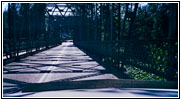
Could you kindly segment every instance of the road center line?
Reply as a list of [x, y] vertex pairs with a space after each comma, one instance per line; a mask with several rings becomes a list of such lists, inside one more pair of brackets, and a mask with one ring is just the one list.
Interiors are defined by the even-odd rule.
[[[43, 74], [43, 75], [38, 82], [39, 83], [43, 83], [41, 82], [45, 81], [46, 78], [49, 73], [47, 73]], [[63, 47], [65, 46], [63, 46], [62, 50], [58, 53], [63, 54], [65, 52], [65, 48], [68, 46]], [[58, 59], [57, 57], [57, 61], [56, 61], [51, 64], [57, 64], [58, 62], [59, 57]], [[51, 69], [55, 66], [51, 66], [46, 70], [53, 70]]]

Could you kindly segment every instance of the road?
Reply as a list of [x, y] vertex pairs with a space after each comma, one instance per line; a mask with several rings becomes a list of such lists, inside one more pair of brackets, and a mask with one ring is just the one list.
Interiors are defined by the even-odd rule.
[[102, 79], [117, 79], [117, 77], [109, 73], [102, 74], [100, 72], [105, 70], [105, 68], [101, 66], [96, 62], [94, 61], [82, 51], [77, 48], [78, 47], [73, 46], [73, 42], [66, 42], [61, 45], [51, 49], [28, 57], [18, 62], [14, 62], [5, 66], [4, 67], [4, 78], [11, 79], [19, 81], [21, 81], [29, 83], [39, 83], [52, 81], [59, 80], [59, 81], [64, 80], [70, 80], [72, 81], [77, 80], [81, 80]]
[[[98, 96], [113, 96], [117, 97], [134, 96], [144, 96], [142, 97], [149, 96], [164, 96], [165, 90], [169, 94], [166, 96], [178, 96], [176, 89], [163, 90], [160, 95], [155, 95], [154, 92], [151, 95], [139, 94], [139, 91], [144, 92], [144, 89], [124, 89], [124, 94], [119, 94], [123, 91], [122, 89], [112, 88], [108, 86], [108, 88], [96, 89], [95, 87], [105, 86], [103, 84], [110, 84], [111, 80], [119, 79], [117, 77], [104, 68], [78, 48], [74, 46], [72, 41], [67, 41], [56, 47], [50, 49], [25, 58], [17, 62], [13, 62], [4, 66], [3, 67], [3, 97], [14, 97], [18, 96], [19, 97], [23, 96], [32, 97], [39, 97], [43, 96], [58, 97], [56, 96], [64, 97], [68, 96], [69, 97], [78, 97], [83, 95], [83, 97], [88, 96], [88, 97], [93, 96], [97, 97]], [[76, 87], [79, 81], [86, 84], [79, 85], [80, 89], [74, 89], [64, 90], [72, 87]], [[41, 87], [48, 90], [44, 91], [36, 90], [36, 89]], [[92, 81], [93, 80], [110, 80], [108, 81], [102, 82]], [[84, 87], [89, 86], [90, 89], [84, 89]], [[98, 91], [111, 91], [109, 92], [100, 92]], [[31, 84], [31, 85], [26, 87], [27, 84]], [[134, 93], [135, 90], [138, 94]], [[35, 84], [35, 87], [31, 86]], [[73, 83], [76, 86], [72, 86]], [[23, 92], [23, 88], [25, 92]], [[64, 83], [69, 82], [71, 83]]]

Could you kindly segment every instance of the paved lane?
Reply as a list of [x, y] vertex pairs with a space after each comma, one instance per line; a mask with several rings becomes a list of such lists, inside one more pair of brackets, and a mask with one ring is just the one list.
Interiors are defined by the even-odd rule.
[[3, 83], [4, 89], [23, 84], [28, 83], [40, 83], [54, 81], [72, 81], [83, 80], [104, 79], [117, 79], [117, 77], [106, 71], [104, 67], [100, 66], [97, 62], [93, 61], [92, 59], [79, 49], [78, 48], [74, 46], [72, 41], [67, 41], [69, 42], [65, 42], [61, 45], [42, 52], [36, 54], [23, 59], [18, 62], [14, 62], [7, 65], [3, 67], [3, 77], [4, 81]]

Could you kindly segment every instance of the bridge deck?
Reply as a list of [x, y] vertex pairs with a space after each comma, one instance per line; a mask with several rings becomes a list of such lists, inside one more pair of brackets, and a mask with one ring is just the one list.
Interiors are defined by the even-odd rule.
[[[87, 97], [96, 96], [101, 96], [99, 97], [108, 96], [126, 96], [126, 95], [121, 95], [121, 91], [120, 89], [110, 88], [107, 86], [109, 88], [105, 89], [92, 89], [97, 87], [102, 88], [104, 88], [104, 83], [106, 83], [102, 81], [100, 82], [92, 82], [95, 86], [96, 87], [90, 87], [90, 90], [83, 90], [77, 91], [71, 90], [73, 91], [63, 90], [58, 92], [43, 92], [43, 94], [40, 93], [36, 94], [31, 94], [32, 92], [41, 91], [41, 89], [36, 91], [36, 87], [41, 87], [49, 89], [52, 91], [51, 89], [57, 90], [65, 86], [59, 86], [63, 84], [57, 84], [58, 81], [58, 83], [70, 81], [77, 82], [75, 81], [91, 82], [92, 79], [93, 80], [107, 80], [108, 84], [113, 80], [118, 79], [118, 78], [96, 62], [82, 51], [76, 47], [75, 47], [71, 41], [67, 41], [69, 42], [65, 42], [61, 45], [45, 51], [36, 54], [20, 60], [21, 61], [10, 63], [3, 67], [3, 88], [4, 96], [39, 96], [45, 95], [48, 96], [47, 93], [51, 96], [61, 96], [59, 97], [66, 96], [82, 96], [84, 95], [77, 95], [80, 93], [85, 94], [84, 96], [89, 96]], [[140, 90], [140, 89], [135, 90], [131, 90], [127, 89], [129, 90], [124, 90], [127, 95], [128, 96], [160, 96], [164, 96], [165, 90], [164, 91], [160, 90], [161, 95], [154, 95], [156, 94], [148, 95], [143, 94], [149, 91]], [[167, 92], [166, 96], [178, 96], [176, 88], [171, 90], [166, 90]], [[99, 91], [113, 91], [111, 92], [103, 92], [101, 93], [97, 91]], [[31, 92], [26, 95], [28, 93], [21, 93], [24, 91], [29, 92]], [[43, 85], [40, 83], [51, 83]], [[139, 91], [143, 91], [141, 93], [135, 94]], [[79, 83], [77, 83], [72, 83], [72, 85], [75, 85]], [[25, 84], [30, 84], [27, 88]], [[136, 91], [133, 95], [131, 92]], [[96, 83], [100, 85], [99, 86], [94, 84]], [[87, 91], [87, 93], [83, 92], [81, 91]], [[90, 85], [91, 86], [91, 84], [87, 84], [85, 85]], [[63, 95], [64, 91], [66, 94]], [[86, 87], [84, 86], [79, 86], [82, 87]], [[156, 88], [155, 91], [157, 91]], [[70, 93], [70, 95], [67, 94]], [[84, 88], [79, 88], [82, 89]], [[99, 93], [101, 94], [96, 94]]]
[[83, 52], [76, 47], [75, 46], [74, 47], [72, 42], [66, 42], [61, 45], [51, 49], [34, 55], [21, 60], [20, 62], [14, 62], [5, 66], [4, 67], [4, 78], [12, 79], [29, 83], [37, 83], [53, 81], [63, 81], [70, 80], [68, 81], [81, 80], [102, 79], [116, 79], [118, 78], [110, 73], [107, 73], [104, 67], [100, 66], [97, 62], [94, 61], [88, 56]]

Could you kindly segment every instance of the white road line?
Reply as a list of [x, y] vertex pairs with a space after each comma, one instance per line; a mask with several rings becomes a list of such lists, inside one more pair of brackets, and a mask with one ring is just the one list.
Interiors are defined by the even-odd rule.
[[[43, 83], [41, 82], [45, 81], [46, 78], [49, 73], [45, 73], [40, 79], [38, 82], [39, 83]], [[57, 54], [63, 54], [65, 51], [65, 49], [67, 46], [63, 47], [62, 50]], [[46, 70], [53, 70], [51, 69], [55, 66], [51, 66]], [[57, 64], [58, 63], [58, 59], [57, 57], [57, 61], [56, 61], [51, 64]]]

